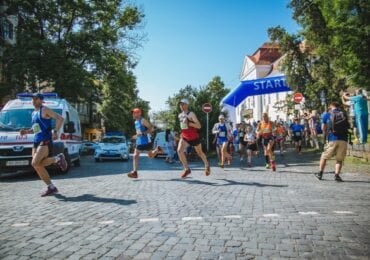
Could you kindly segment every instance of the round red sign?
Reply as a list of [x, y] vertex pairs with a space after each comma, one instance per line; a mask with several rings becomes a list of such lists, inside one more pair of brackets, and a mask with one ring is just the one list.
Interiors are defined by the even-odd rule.
[[208, 103], [206, 103], [202, 105], [202, 109], [204, 113], [208, 113], [212, 112], [212, 105]]
[[293, 97], [294, 101], [294, 102], [298, 104], [302, 102], [303, 98], [303, 97], [302, 93], [295, 93]]

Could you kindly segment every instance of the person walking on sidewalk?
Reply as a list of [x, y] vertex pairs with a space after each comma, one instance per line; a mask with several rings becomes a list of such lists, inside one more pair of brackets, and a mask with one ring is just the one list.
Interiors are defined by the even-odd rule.
[[180, 178], [185, 178], [191, 173], [191, 169], [189, 167], [187, 159], [183, 151], [188, 147], [191, 146], [193, 147], [204, 163], [205, 167], [205, 175], [208, 176], [210, 175], [210, 169], [209, 162], [206, 156], [203, 151], [198, 132], [201, 127], [201, 125], [194, 112], [189, 111], [189, 101], [186, 99], [182, 99], [179, 103], [182, 112], [178, 116], [180, 123], [181, 133], [181, 137], [179, 142], [178, 149], [179, 158], [184, 168], [184, 171]]
[[133, 160], [133, 169], [128, 175], [129, 178], [138, 178], [138, 172], [139, 160], [140, 154], [144, 151], [148, 151], [149, 158], [154, 158], [158, 153], [163, 152], [162, 148], [158, 146], [155, 150], [152, 150], [152, 142], [150, 142], [149, 135], [154, 131], [153, 127], [150, 122], [142, 117], [142, 112], [140, 108], [136, 108], [132, 110], [132, 115], [135, 122], [136, 135], [132, 138], [136, 140], [136, 146], [134, 151]]
[[272, 171], [276, 171], [276, 166], [274, 153], [273, 149], [274, 145], [274, 134], [275, 126], [273, 122], [269, 120], [268, 114], [263, 112], [262, 116], [262, 120], [260, 124], [259, 124], [257, 128], [257, 132], [259, 137], [262, 137], [262, 144], [264, 149], [264, 153], [266, 162], [266, 169], [272, 168]]
[[[34, 139], [32, 153], [32, 166], [43, 181], [47, 186], [47, 190], [40, 196], [44, 197], [58, 193], [58, 190], [52, 182], [49, 174], [45, 167], [53, 164], [57, 164], [63, 172], [66, 170], [68, 166], [63, 153], [59, 154], [54, 157], [52, 156], [53, 150], [53, 140], [58, 139], [59, 130], [62, 126], [64, 121], [63, 117], [47, 107], [43, 106], [44, 97], [41, 93], [33, 94], [32, 101], [35, 109], [32, 115], [32, 129], [22, 129], [20, 132], [21, 135], [30, 134], [34, 134]], [[55, 119], [55, 127], [52, 131], [52, 119]]]
[[332, 102], [329, 107], [329, 111], [323, 117], [323, 126], [322, 124], [323, 131], [327, 133], [328, 138], [328, 142], [323, 153], [322, 153], [320, 161], [320, 171], [314, 175], [320, 180], [322, 180], [327, 160], [335, 156], [336, 160], [335, 171], [335, 181], [341, 182], [343, 181], [340, 175], [344, 159], [345, 159], [347, 151], [348, 134], [349, 124], [348, 119], [346, 113], [339, 108], [339, 104], [336, 102]]
[[230, 162], [232, 157], [231, 156], [227, 151], [228, 140], [232, 133], [231, 134], [231, 129], [227, 123], [225, 123], [225, 118], [222, 114], [219, 117], [219, 122], [215, 124], [212, 130], [212, 133], [216, 135], [217, 141], [216, 139], [216, 143], [220, 150], [221, 154], [220, 167], [224, 169], [225, 161], [226, 161]]

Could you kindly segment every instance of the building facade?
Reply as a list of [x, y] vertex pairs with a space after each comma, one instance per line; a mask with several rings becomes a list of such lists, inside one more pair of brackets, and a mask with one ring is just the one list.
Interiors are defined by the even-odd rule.
[[[240, 81], [253, 80], [261, 78], [279, 76], [284, 74], [279, 69], [279, 64], [283, 58], [278, 44], [265, 43], [260, 47], [251, 55], [245, 56], [243, 65], [240, 76]], [[267, 94], [256, 96], [251, 96], [246, 98], [235, 110], [235, 119], [237, 123], [242, 122], [245, 114], [249, 113], [253, 115], [253, 119], [257, 121], [260, 120], [263, 112], [267, 112], [272, 120], [287, 120], [287, 111], [278, 108], [277, 102], [285, 100], [289, 92], [281, 92], [277, 93]]]

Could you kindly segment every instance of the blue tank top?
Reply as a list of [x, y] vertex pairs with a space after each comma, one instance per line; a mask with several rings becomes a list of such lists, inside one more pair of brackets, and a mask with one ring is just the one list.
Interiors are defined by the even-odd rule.
[[227, 128], [225, 124], [223, 125], [219, 124], [218, 128], [219, 130], [219, 132], [217, 138], [218, 144], [222, 144], [223, 142], [227, 141]]
[[42, 107], [43, 109], [42, 105], [39, 110], [32, 113], [32, 127], [34, 134], [34, 143], [39, 143], [43, 141], [52, 141], [52, 121], [53, 120], [49, 119], [42, 118]]
[[137, 136], [138, 134], [136, 141], [136, 145], [147, 145], [149, 142], [148, 136], [146, 134], [142, 135], [147, 129], [142, 123], [142, 118], [139, 118], [141, 119], [135, 121], [135, 127]]

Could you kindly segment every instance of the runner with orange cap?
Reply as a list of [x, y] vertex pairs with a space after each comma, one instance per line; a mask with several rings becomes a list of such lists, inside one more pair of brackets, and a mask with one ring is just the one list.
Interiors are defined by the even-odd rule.
[[138, 178], [138, 171], [139, 159], [140, 153], [144, 151], [148, 151], [148, 157], [153, 158], [160, 152], [163, 150], [158, 146], [155, 150], [152, 150], [152, 143], [150, 142], [148, 134], [152, 133], [154, 129], [150, 122], [142, 117], [142, 112], [140, 108], [136, 108], [132, 110], [132, 115], [135, 122], [136, 135], [132, 137], [136, 140], [136, 145], [133, 158], [133, 170], [128, 175], [129, 178]]

